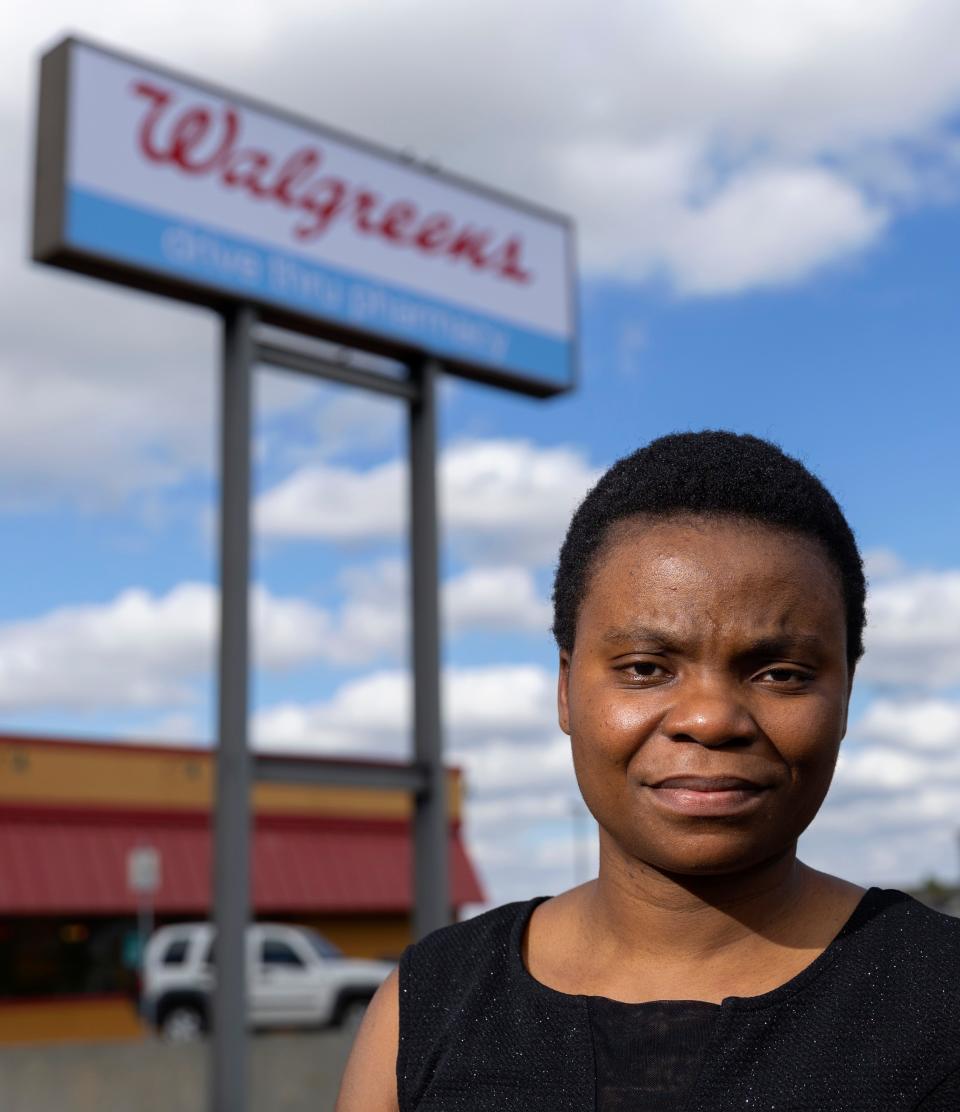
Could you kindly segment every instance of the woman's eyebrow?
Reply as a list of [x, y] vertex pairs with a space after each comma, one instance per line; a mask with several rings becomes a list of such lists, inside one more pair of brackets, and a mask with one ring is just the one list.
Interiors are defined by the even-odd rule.
[[[815, 634], [799, 632], [793, 633], [783, 633], [759, 636], [749, 641], [737, 655], [744, 658], [753, 657], [774, 657], [800, 651], [810, 652], [820, 650], [823, 644], [822, 638]], [[685, 639], [677, 633], [642, 625], [610, 627], [603, 635], [602, 640], [606, 643], [616, 645], [642, 643], [670, 651], [684, 651]]]
[[655, 644], [663, 648], [673, 649], [679, 647], [683, 641], [674, 633], [642, 625], [632, 625], [620, 627], [612, 627], [605, 632], [602, 638], [604, 642], [617, 644], [626, 642], [631, 643], [642, 642]]
[[745, 656], [765, 656], [770, 657], [782, 655], [797, 651], [817, 651], [823, 647], [823, 639], [816, 634], [798, 633], [784, 633], [761, 637], [751, 642], [740, 655]]

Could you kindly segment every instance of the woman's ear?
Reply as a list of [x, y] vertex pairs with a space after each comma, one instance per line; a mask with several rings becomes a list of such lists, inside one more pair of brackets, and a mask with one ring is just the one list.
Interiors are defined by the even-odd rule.
[[569, 689], [570, 655], [566, 650], [561, 650], [559, 660], [557, 701], [558, 709], [558, 719], [561, 730], [569, 735], [570, 731], [569, 724]]
[[847, 731], [850, 700], [852, 696], [852, 691], [854, 679], [854, 671], [851, 669], [848, 676], [846, 694], [846, 703], [844, 709], [844, 714], [841, 738], [845, 737]]

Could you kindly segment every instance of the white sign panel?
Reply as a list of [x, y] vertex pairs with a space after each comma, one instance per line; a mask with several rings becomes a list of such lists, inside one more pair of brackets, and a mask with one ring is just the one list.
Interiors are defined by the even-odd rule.
[[571, 386], [575, 334], [572, 300], [572, 229], [565, 219], [451, 177], [428, 171], [358, 141], [75, 40], [66, 40], [43, 59], [38, 152], [35, 257], [211, 304], [240, 299], [261, 306], [268, 317], [297, 319], [344, 336], [371, 337], [383, 350], [430, 353], [476, 377], [497, 379], [542, 394]]
[[155, 848], [150, 846], [140, 846], [129, 850], [127, 857], [127, 884], [130, 891], [139, 894], [152, 894], [158, 892], [161, 882], [161, 860], [159, 851]]

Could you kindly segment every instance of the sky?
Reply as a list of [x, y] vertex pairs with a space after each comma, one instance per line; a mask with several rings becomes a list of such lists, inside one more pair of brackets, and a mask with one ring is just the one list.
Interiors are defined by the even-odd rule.
[[[28, 262], [33, 117], [39, 54], [71, 30], [212, 80], [570, 214], [578, 232], [581, 377], [576, 391], [544, 402], [450, 376], [441, 382], [439, 479], [443, 536], [444, 709], [449, 755], [467, 774], [466, 836], [491, 903], [558, 891], [584, 878], [596, 844], [557, 723], [549, 593], [556, 553], [572, 509], [608, 464], [661, 433], [718, 426], [772, 438], [818, 473], [842, 504], [866, 555], [870, 581], [867, 653], [858, 671], [849, 730], [829, 800], [800, 845], [804, 860], [864, 884], [910, 885], [928, 876], [957, 877], [960, 821], [960, 384], [960, 8], [950, 0], [657, 0], [468, 5], [430, 0], [259, 3], [171, 0], [161, 8], [104, 0], [21, 4], [0, 48], [0, 142], [7, 155], [0, 195], [0, 731], [210, 745], [214, 733], [217, 320], [214, 314]], [[406, 757], [410, 752], [404, 499], [405, 416], [400, 403], [263, 369], [256, 374], [253, 738], [266, 750]]]

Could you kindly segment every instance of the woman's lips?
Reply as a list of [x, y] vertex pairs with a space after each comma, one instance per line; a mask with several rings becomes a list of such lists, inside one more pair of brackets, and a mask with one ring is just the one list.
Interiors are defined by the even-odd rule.
[[758, 805], [768, 787], [735, 777], [714, 778], [685, 776], [669, 778], [647, 787], [658, 805], [675, 814], [706, 817], [715, 816], [733, 816], [748, 812]]

